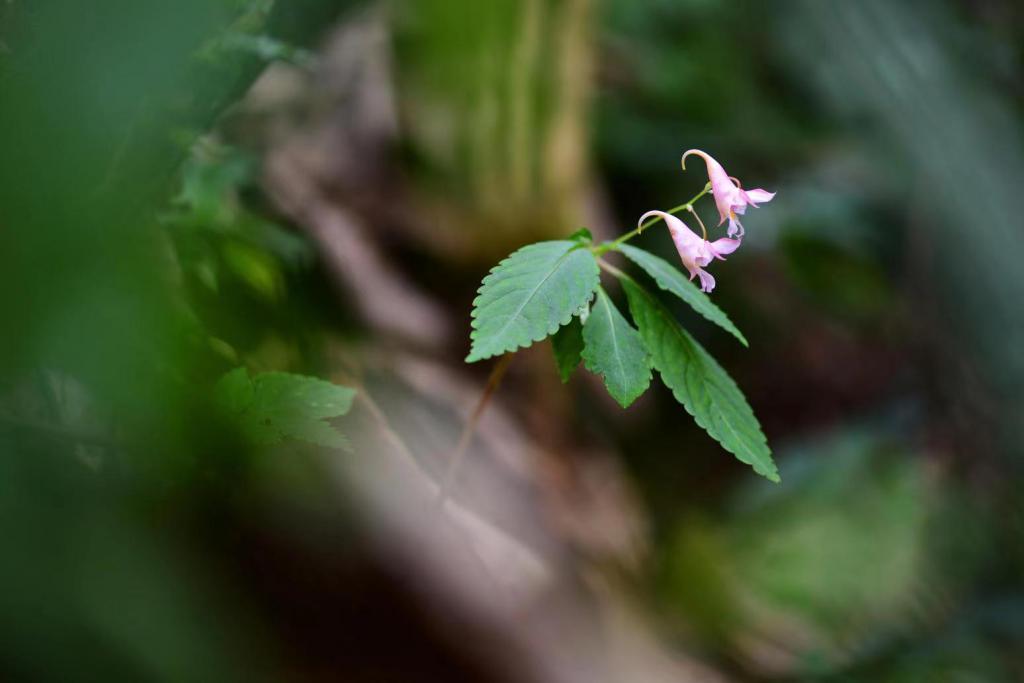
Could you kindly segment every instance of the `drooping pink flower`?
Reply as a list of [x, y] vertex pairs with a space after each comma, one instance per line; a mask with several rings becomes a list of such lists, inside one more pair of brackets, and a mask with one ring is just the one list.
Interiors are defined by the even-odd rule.
[[715, 278], [703, 269], [715, 258], [725, 260], [724, 256], [734, 252], [742, 244], [740, 239], [723, 238], [710, 242], [694, 233], [684, 222], [674, 215], [655, 210], [646, 213], [638, 220], [641, 225], [651, 216], [659, 216], [665, 221], [683, 264], [689, 273], [691, 281], [694, 277], [699, 277], [702, 291], [711, 293], [715, 286]]
[[759, 188], [748, 191], [743, 190], [739, 183], [729, 176], [720, 163], [702, 150], [690, 149], [683, 154], [682, 164], [685, 171], [685, 161], [688, 155], [695, 154], [703, 158], [706, 164], [713, 195], [720, 217], [720, 226], [726, 219], [730, 220], [727, 235], [743, 237], [744, 229], [737, 216], [744, 214], [747, 205], [758, 208], [758, 204], [770, 201], [776, 194]]

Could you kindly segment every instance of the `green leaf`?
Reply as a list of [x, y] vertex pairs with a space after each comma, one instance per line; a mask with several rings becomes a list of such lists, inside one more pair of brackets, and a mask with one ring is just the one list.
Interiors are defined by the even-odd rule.
[[602, 288], [598, 287], [596, 300], [583, 330], [584, 349], [582, 357], [588, 369], [603, 376], [608, 392], [623, 408], [627, 407], [648, 388], [651, 380], [650, 359], [641, 337], [616, 308]]
[[599, 270], [593, 255], [574, 241], [561, 240], [536, 243], [523, 247], [498, 264], [484, 279], [472, 311], [471, 352], [465, 361], [473, 362], [525, 347], [548, 336], [568, 322], [577, 309], [589, 302], [599, 282]]
[[589, 229], [584, 227], [579, 229], [571, 234], [567, 239], [587, 245], [591, 244], [593, 240], [592, 232]]
[[622, 281], [633, 317], [639, 328], [640, 334], [651, 354], [653, 364], [674, 395], [705, 431], [741, 461], [752, 466], [756, 472], [775, 482], [780, 480], [763, 432], [747, 401], [734, 382], [715, 360], [683, 329], [666, 308], [630, 278], [623, 276]]
[[582, 333], [582, 326], [578, 317], [573, 317], [569, 323], [563, 326], [551, 337], [552, 347], [560, 376], [563, 383], [568, 382], [569, 378], [580, 362], [584, 344]]
[[577, 317], [582, 325], [585, 325], [590, 313], [590, 305], [589, 301], [579, 308], [574, 315]]
[[250, 377], [245, 368], [238, 368], [225, 374], [218, 382], [216, 388], [217, 402], [229, 417], [235, 420], [243, 434], [255, 443], [262, 445], [277, 443], [286, 438], [298, 439], [322, 446], [348, 449], [348, 440], [325, 420], [346, 414], [350, 408], [356, 392], [352, 389], [312, 377], [278, 372], [264, 373]]
[[285, 279], [277, 260], [265, 251], [240, 241], [227, 241], [222, 250], [223, 258], [228, 268], [243, 282], [261, 296], [271, 302], [280, 301], [285, 291]]
[[677, 296], [692, 307], [699, 314], [732, 334], [745, 346], [749, 346], [744, 336], [735, 326], [723, 311], [714, 304], [709, 297], [683, 275], [679, 270], [663, 259], [648, 252], [630, 245], [622, 244], [617, 249], [652, 277], [660, 288]]

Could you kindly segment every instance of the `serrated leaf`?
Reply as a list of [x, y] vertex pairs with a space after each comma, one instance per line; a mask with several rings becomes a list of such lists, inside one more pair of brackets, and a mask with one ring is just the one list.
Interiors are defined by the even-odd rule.
[[639, 248], [623, 243], [618, 248], [626, 257], [645, 271], [657, 284], [660, 288], [677, 296], [689, 305], [700, 315], [732, 334], [745, 346], [749, 346], [744, 336], [735, 326], [724, 312], [712, 302], [710, 298], [684, 276], [679, 270], [663, 259]]
[[562, 325], [566, 324], [577, 310], [591, 300], [599, 281], [599, 270], [593, 255], [574, 241], [561, 240], [536, 243], [523, 247], [498, 264], [484, 280], [474, 304], [472, 315], [471, 352], [465, 361], [473, 362], [526, 347], [551, 335]]
[[356, 392], [352, 389], [312, 377], [279, 372], [263, 373], [250, 377], [245, 368], [238, 368], [225, 374], [219, 381], [216, 388], [216, 400], [228, 416], [235, 420], [243, 434], [257, 444], [267, 445], [291, 438], [333, 448], [348, 448], [348, 440], [325, 420], [347, 414]]
[[695, 419], [698, 425], [741, 461], [752, 466], [756, 472], [777, 483], [780, 479], [763, 432], [747, 401], [732, 379], [698, 342], [687, 333], [664, 306], [630, 278], [624, 277], [620, 279], [626, 292], [632, 314], [651, 356], [652, 362], [675, 397]]
[[584, 349], [582, 355], [586, 367], [591, 371], [602, 375], [608, 392], [623, 408], [627, 407], [648, 388], [651, 378], [649, 355], [639, 334], [626, 320], [614, 305], [602, 288], [598, 287], [596, 299], [583, 330]]
[[559, 374], [563, 383], [567, 383], [571, 375], [581, 361], [581, 353], [584, 347], [582, 332], [582, 326], [578, 317], [573, 317], [568, 324], [563, 326], [551, 337], [552, 347]]

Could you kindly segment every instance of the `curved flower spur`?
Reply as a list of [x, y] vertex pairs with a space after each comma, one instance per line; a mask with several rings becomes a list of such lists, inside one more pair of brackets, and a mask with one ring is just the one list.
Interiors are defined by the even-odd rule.
[[743, 190], [738, 180], [729, 176], [720, 163], [704, 151], [697, 149], [690, 149], [683, 154], [681, 162], [684, 170], [687, 156], [693, 154], [702, 157], [705, 162], [714, 198], [720, 217], [719, 226], [728, 219], [729, 223], [727, 234], [731, 237], [743, 237], [744, 229], [737, 216], [744, 214], [748, 205], [758, 209], [758, 203], [764, 203], [773, 199], [776, 194], [759, 188], [748, 191]]

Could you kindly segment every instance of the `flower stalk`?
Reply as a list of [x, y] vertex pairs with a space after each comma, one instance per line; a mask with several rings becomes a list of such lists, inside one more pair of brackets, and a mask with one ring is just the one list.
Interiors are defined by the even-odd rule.
[[[664, 219], [660, 216], [657, 216], [647, 221], [642, 223], [635, 229], [621, 236], [612, 242], [608, 242], [592, 247], [591, 250], [595, 256], [600, 256], [608, 252], [616, 249], [620, 245], [638, 235], [644, 230], [651, 226]], [[673, 215], [685, 211], [692, 211], [693, 204], [711, 191], [711, 184], [709, 181], [702, 190], [702, 191], [686, 202], [669, 210], [665, 213]]]

